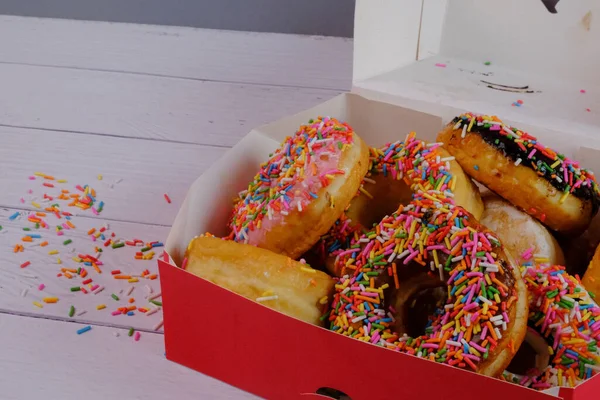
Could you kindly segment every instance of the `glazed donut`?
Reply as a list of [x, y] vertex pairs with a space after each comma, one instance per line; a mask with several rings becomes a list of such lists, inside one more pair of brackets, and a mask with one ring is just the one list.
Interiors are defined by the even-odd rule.
[[183, 264], [184, 269], [200, 277], [249, 299], [290, 316], [315, 325], [322, 325], [320, 318], [329, 301], [334, 282], [328, 275], [289, 258], [261, 248], [212, 237], [196, 237], [188, 246]]
[[504, 379], [529, 387], [542, 390], [554, 386], [562, 386], [573, 387], [599, 372], [600, 354], [596, 345], [600, 337], [600, 309], [587, 292], [575, 278], [566, 273], [564, 267], [546, 264], [524, 265], [522, 272], [530, 297], [528, 323], [530, 327], [525, 342], [534, 349], [533, 353], [537, 353], [536, 359], [529, 357], [529, 365], [526, 364], [527, 359], [522, 356], [520, 369], [529, 369], [523, 373], [517, 374], [510, 370], [504, 373]]
[[230, 224], [233, 240], [267, 249], [294, 258], [298, 258], [324, 235], [340, 216], [359, 188], [368, 168], [369, 149], [350, 126], [333, 118], [320, 117], [300, 127], [294, 135], [286, 139], [261, 168], [246, 190], [242, 191], [234, 208]]
[[[331, 330], [366, 342], [491, 376], [501, 375], [524, 338], [527, 318], [527, 294], [525, 286], [511, 259], [491, 232], [482, 226], [466, 211], [441, 194], [419, 192], [409, 205], [399, 207], [397, 212], [385, 218], [369, 232], [353, 242], [350, 248], [339, 255], [337, 262], [342, 274], [336, 283], [334, 297], [328, 317]], [[414, 322], [420, 315], [412, 315], [410, 309], [428, 288], [445, 287], [443, 305], [430, 314], [427, 326], [417, 326]]]
[[415, 133], [411, 132], [404, 141], [389, 143], [378, 149], [371, 147], [369, 171], [356, 195], [340, 218], [316, 245], [314, 250], [318, 255], [318, 262], [325, 265], [330, 273], [336, 274], [334, 266], [335, 252], [340, 249], [347, 249], [351, 239], [357, 240], [360, 233], [396, 210], [400, 204], [409, 204], [415, 191], [437, 190], [453, 197], [455, 202], [479, 219], [483, 211], [483, 204], [477, 188], [470, 178], [466, 176], [458, 164], [450, 154], [437, 143], [429, 144], [416, 138]]
[[583, 286], [591, 293], [596, 297], [600, 294], [600, 246], [598, 246], [593, 256], [583, 277], [582, 282]]
[[544, 262], [554, 265], [563, 265], [565, 260], [562, 250], [555, 238], [549, 233], [547, 229], [534, 218], [511, 205], [497, 196], [485, 196], [483, 200], [485, 209], [479, 222], [496, 233], [504, 246], [519, 263], [536, 258], [544, 258]]
[[593, 174], [589, 171], [579, 167], [578, 163], [540, 144], [536, 138], [523, 131], [510, 127], [494, 116], [484, 116], [468, 113], [455, 118], [438, 136], [438, 140], [444, 143], [444, 147], [454, 156], [465, 172], [511, 203], [538, 219], [551, 229], [568, 234], [577, 234], [584, 231], [597, 211], [600, 203], [598, 187]]

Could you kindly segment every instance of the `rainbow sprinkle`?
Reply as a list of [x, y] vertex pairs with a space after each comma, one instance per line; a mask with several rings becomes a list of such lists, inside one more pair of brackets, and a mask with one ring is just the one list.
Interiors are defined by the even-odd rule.
[[555, 265], [529, 263], [522, 266], [521, 270], [530, 295], [529, 327], [546, 338], [551, 356], [550, 365], [543, 371], [533, 369], [523, 376], [505, 372], [504, 379], [524, 386], [542, 390], [554, 386], [573, 387], [596, 374], [600, 371], [600, 354], [598, 350], [598, 341], [600, 337], [600, 308], [577, 279], [567, 273], [564, 267]]
[[341, 154], [346, 148], [354, 143], [354, 132], [350, 126], [333, 118], [320, 117], [300, 127], [294, 135], [286, 138], [282, 144], [270, 157], [268, 161], [262, 164], [259, 171], [247, 189], [240, 193], [231, 218], [232, 237], [234, 240], [255, 245], [260, 242], [265, 232], [294, 210], [301, 212], [315, 199], [322, 188], [329, 186], [334, 177], [345, 172], [337, 168]]
[[[329, 313], [323, 317], [329, 320], [331, 330], [370, 343], [461, 368], [467, 368], [477, 371], [477, 366], [482, 360], [495, 356], [494, 352], [511, 324], [512, 306], [517, 299], [513, 286], [515, 279], [511, 267], [496, 255], [501, 248], [499, 241], [488, 231], [479, 231], [475, 221], [461, 207], [455, 207], [453, 200], [440, 192], [418, 190], [412, 203], [406, 206], [401, 205], [396, 213], [385, 218], [370, 231], [354, 241], [349, 249], [338, 252], [337, 264], [342, 270], [342, 276], [335, 286], [336, 293]], [[448, 295], [446, 304], [438, 308], [430, 318], [423, 335], [415, 338], [397, 333], [395, 316], [397, 312], [391, 304], [403, 280], [399, 277], [419, 270], [433, 282], [446, 283]]]
[[[60, 294], [79, 295], [99, 294], [105, 288], [94, 282], [102, 272], [103, 262], [99, 259], [106, 249], [119, 248], [124, 246], [158, 248], [162, 247], [163, 243], [159, 241], [145, 242], [139, 239], [124, 240], [119, 238], [106, 223], [86, 231], [91, 244], [89, 252], [76, 252], [75, 246], [79, 247], [81, 241], [71, 231], [76, 230], [75, 215], [67, 211], [65, 207], [75, 207], [78, 214], [90, 209], [97, 215], [103, 210], [104, 202], [98, 200], [96, 190], [87, 185], [76, 185], [74, 190], [64, 189], [66, 180], [61, 179], [57, 180], [52, 176], [37, 172], [29, 178], [30, 182], [38, 184], [44, 192], [35, 198], [33, 190], [29, 190], [21, 203], [28, 202], [35, 211], [16, 211], [7, 217], [9, 223], [22, 225], [17, 229], [24, 231], [21, 242], [15, 245], [13, 251], [17, 253], [32, 251], [35, 246], [46, 247], [54, 240], [53, 247], [60, 243], [68, 247], [59, 253], [71, 253], [65, 259], [66, 263], [75, 262], [75, 267], [64, 265], [62, 260], [56, 257], [60, 251], [56, 249], [44, 250], [43, 254], [51, 257], [52, 263], [59, 265], [57, 278], [68, 279], [70, 283], [57, 290], [50, 287], [53, 296], [47, 296], [38, 301], [32, 301], [35, 307], [42, 308], [46, 305], [56, 307], [51, 304], [61, 302]], [[129, 274], [129, 295], [136, 283], [143, 279], [154, 280], [159, 276], [146, 269], [141, 273]], [[72, 305], [64, 311], [70, 317], [83, 315], [87, 310], [79, 310], [76, 314], [76, 305]], [[155, 257], [154, 251], [148, 251], [144, 254], [137, 252], [134, 259], [151, 260]], [[20, 268], [31, 268], [36, 265], [27, 260], [21, 260]], [[132, 313], [136, 308], [120, 307], [119, 314]], [[38, 285], [38, 291], [44, 291], [50, 283], [47, 281]], [[149, 293], [143, 297], [149, 298], [153, 291], [150, 286], [146, 286]], [[21, 293], [22, 297], [28, 297], [28, 290], [24, 289]], [[140, 307], [139, 312], [146, 313], [146, 309]], [[154, 313], [161, 307], [154, 307]]]

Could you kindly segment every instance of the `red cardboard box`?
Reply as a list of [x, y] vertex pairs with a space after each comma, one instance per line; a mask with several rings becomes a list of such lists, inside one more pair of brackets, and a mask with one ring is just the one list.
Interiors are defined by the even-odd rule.
[[[504, 120], [538, 137], [544, 144], [557, 149], [595, 171], [600, 171], [599, 114], [585, 111], [592, 104], [600, 104], [600, 96], [590, 89], [595, 86], [600, 57], [597, 47], [600, 31], [581, 24], [588, 11], [596, 7], [594, 0], [558, 3], [555, 14], [551, 3], [532, 0], [404, 0], [357, 0], [355, 26], [354, 93], [342, 95], [309, 110], [253, 130], [193, 184], [167, 238], [165, 257], [159, 261], [164, 307], [166, 358], [265, 398], [328, 398], [322, 388], [332, 388], [354, 399], [417, 399], [547, 399], [590, 400], [600, 398], [600, 377], [595, 377], [575, 388], [555, 388], [540, 392], [360, 342], [283, 315], [177, 268], [191, 238], [207, 231], [222, 236], [231, 210], [231, 199], [246, 186], [269, 153], [301, 124], [318, 115], [328, 115], [348, 122], [369, 145], [374, 146], [405, 138], [410, 131], [416, 131], [419, 138], [433, 141], [445, 122], [465, 110], [501, 116]], [[522, 99], [522, 106], [512, 105]]]

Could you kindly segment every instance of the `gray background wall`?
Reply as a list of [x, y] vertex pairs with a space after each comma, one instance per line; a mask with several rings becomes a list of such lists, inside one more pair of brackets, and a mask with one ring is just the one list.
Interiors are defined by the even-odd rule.
[[349, 0], [0, 0], [0, 14], [41, 17], [152, 24], [187, 26], [205, 28], [265, 32], [292, 33], [299, 34], [352, 37], [355, 0]]

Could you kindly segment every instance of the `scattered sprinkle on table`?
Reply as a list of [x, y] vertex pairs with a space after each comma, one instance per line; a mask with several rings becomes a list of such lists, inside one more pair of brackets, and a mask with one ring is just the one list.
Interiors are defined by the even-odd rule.
[[580, 92], [581, 93], [583, 94], [587, 92], [586, 91], [585, 89], [581, 89]]
[[435, 65], [436, 67], [440, 67], [445, 68], [447, 65], [444, 63], [436, 63]]
[[485, 63], [484, 61], [484, 65], [488, 66], [492, 64], [491, 63], [490, 61], [486, 61]]
[[87, 326], [82, 328], [78, 330], [77, 329], [77, 334], [80, 335], [91, 330], [92, 329], [90, 325]]
[[134, 340], [137, 341], [139, 341], [141, 335], [139, 331], [137, 331], [134, 336]]
[[129, 337], [133, 336], [134, 332], [134, 328], [130, 328], [128, 332], [128, 336], [131, 336]]
[[56, 297], [46, 297], [42, 300], [46, 303], [57, 303], [59, 299]]
[[[31, 182], [42, 179], [42, 184], [28, 190], [20, 199], [23, 204], [27, 203], [38, 210], [28, 211], [14, 211], [3, 219], [22, 225], [16, 229], [23, 231], [20, 243], [15, 244], [13, 248], [14, 253], [32, 251], [34, 247], [57, 246], [59, 237], [69, 235], [70, 231], [77, 229], [76, 214], [66, 211], [65, 207], [74, 207], [78, 214], [88, 210], [98, 216], [103, 210], [104, 202], [98, 199], [97, 191], [88, 185], [75, 185], [73, 189], [66, 189], [63, 184], [68, 182], [37, 171], [32, 176], [26, 177]], [[99, 259], [107, 247], [114, 249], [122, 248], [126, 246], [135, 248], [135, 260], [153, 260], [156, 254], [152, 249], [164, 246], [161, 241], [144, 241], [137, 238], [130, 239], [120, 238], [105, 222], [102, 225], [86, 229], [83, 236], [89, 239], [93, 249], [88, 252], [81, 251], [80, 238], [73, 236], [59, 241], [65, 246], [70, 245], [67, 250], [72, 253], [69, 257], [80, 266], [64, 268], [62, 259], [57, 257], [59, 250], [50, 248], [45, 254], [52, 257], [52, 263], [32, 263], [28, 259], [20, 264], [21, 269], [33, 265], [36, 269], [41, 265], [61, 265], [55, 276], [59, 279], [70, 279], [72, 283], [49, 296], [33, 302], [34, 307], [43, 308], [45, 304], [59, 303], [59, 294], [66, 291], [75, 296], [90, 294], [97, 295], [105, 289], [90, 272], [101, 274], [103, 262]], [[123, 293], [130, 304], [136, 304], [136, 298], [131, 296], [136, 283], [143, 279], [154, 280], [159, 276], [146, 268], [141, 273], [136, 270], [123, 271], [116, 269], [111, 271], [114, 278], [127, 280], [127, 287], [110, 295], [115, 301], [120, 301], [120, 297]], [[140, 314], [151, 315], [161, 310], [162, 302], [153, 300], [153, 307], [120, 307], [113, 315], [125, 315], [134, 316]], [[83, 315], [87, 312], [73, 304], [66, 311], [70, 318]], [[46, 289], [46, 284], [37, 281], [38, 292]], [[106, 304], [96, 305], [96, 311], [105, 310]], [[21, 297], [26, 297], [29, 289], [25, 288], [21, 290]], [[151, 286], [145, 285], [150, 297], [154, 291]], [[172, 203], [169, 195], [164, 193], [165, 201]], [[8, 232], [4, 227], [0, 226], [0, 233]], [[86, 327], [80, 330], [79, 334], [92, 328]], [[102, 174], [97, 174], [98, 181], [103, 180]], [[53, 224], [49, 218], [60, 220]], [[151, 300], [161, 297], [159, 292]], [[105, 183], [109, 187], [113, 186], [109, 183]], [[162, 326], [162, 321], [157, 326]], [[119, 179], [116, 183], [123, 181]]]

